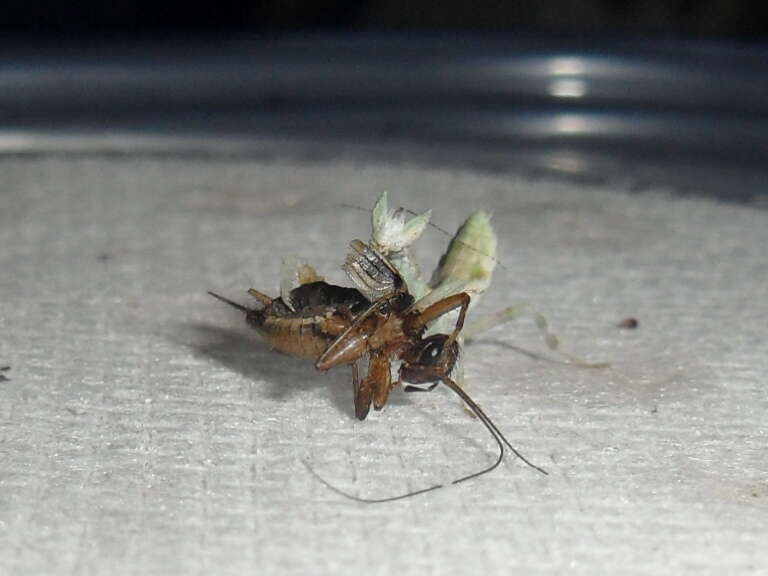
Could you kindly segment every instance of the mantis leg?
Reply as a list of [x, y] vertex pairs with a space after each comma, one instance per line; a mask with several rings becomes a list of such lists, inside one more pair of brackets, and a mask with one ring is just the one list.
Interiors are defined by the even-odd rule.
[[576, 365], [589, 368], [602, 368], [609, 365], [605, 363], [591, 363], [576, 356], [561, 350], [559, 338], [549, 330], [549, 325], [544, 315], [527, 304], [518, 304], [506, 308], [493, 314], [474, 319], [464, 330], [463, 335], [464, 339], [471, 339], [484, 332], [503, 324], [521, 317], [531, 318], [542, 335], [545, 343], [549, 349]]

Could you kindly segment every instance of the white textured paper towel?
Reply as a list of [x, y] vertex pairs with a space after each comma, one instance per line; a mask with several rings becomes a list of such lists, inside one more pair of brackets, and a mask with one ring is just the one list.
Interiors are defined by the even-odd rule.
[[[768, 572], [768, 402], [766, 394], [768, 301], [768, 212], [705, 200], [595, 188], [510, 176], [349, 161], [170, 159], [71, 156], [0, 159], [0, 366], [11, 365], [0, 385], [0, 574], [400, 574], [755, 574]], [[340, 204], [369, 207], [383, 188], [393, 201], [417, 210], [433, 207], [434, 221], [452, 230], [473, 207], [493, 210], [503, 264], [480, 310], [528, 300], [545, 312], [567, 349], [593, 360], [611, 361], [612, 369], [588, 370], [525, 355], [526, 350], [552, 358], [526, 320], [494, 330], [466, 349], [468, 390], [521, 451], [551, 473], [544, 478], [510, 456], [500, 469], [477, 480], [391, 505], [360, 505], [331, 492], [308, 471], [305, 461], [331, 483], [361, 496], [382, 497], [450, 480], [493, 462], [494, 442], [446, 390], [408, 396], [396, 391], [385, 411], [354, 421], [348, 370], [317, 373], [309, 363], [272, 354], [254, 339], [237, 313], [205, 295], [209, 288], [245, 302], [248, 286], [275, 294], [281, 254], [301, 254], [336, 282], [349, 239], [368, 236], [368, 215]], [[420, 245], [428, 269], [448, 239], [432, 229]], [[616, 328], [628, 315], [640, 319], [637, 331]]]

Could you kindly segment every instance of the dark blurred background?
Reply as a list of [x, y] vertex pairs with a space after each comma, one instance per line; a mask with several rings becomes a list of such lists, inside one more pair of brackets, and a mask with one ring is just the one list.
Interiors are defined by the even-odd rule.
[[406, 28], [425, 31], [449, 30], [475, 30], [543, 35], [649, 35], [754, 39], [765, 37], [768, 27], [768, 20], [763, 15], [763, 3], [746, 0], [653, 0], [649, 1], [613, 0], [546, 0], [488, 1], [426, 0], [411, 2], [404, 0], [345, 0], [333, 2], [308, 2], [300, 0], [283, 0], [196, 2], [173, 1], [159, 2], [120, 2], [98, 1], [45, 3], [13, 1], [4, 4], [0, 28], [5, 35], [20, 38], [35, 36], [149, 36], [153, 37], [199, 35], [241, 34], [325, 29], [342, 30], [381, 30]]
[[372, 0], [312, 3], [295, 0], [248, 2], [81, 2], [48, 4], [7, 2], [0, 18], [0, 153], [93, 152], [232, 154], [263, 153], [268, 140], [271, 153], [313, 157], [343, 154], [499, 170], [521, 170], [610, 182], [619, 179], [638, 189], [657, 186], [742, 201], [768, 197], [768, 23], [757, 1], [738, 0], [618, 1], [613, 0], [476, 2]]

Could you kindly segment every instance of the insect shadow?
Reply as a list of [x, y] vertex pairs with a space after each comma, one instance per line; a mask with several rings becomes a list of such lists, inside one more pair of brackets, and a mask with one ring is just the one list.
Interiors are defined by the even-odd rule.
[[[192, 349], [196, 356], [212, 360], [242, 376], [251, 386], [251, 396], [262, 394], [271, 400], [282, 400], [303, 394], [308, 391], [323, 388], [329, 390], [332, 403], [345, 416], [354, 418], [354, 408], [349, 402], [348, 376], [341, 372], [320, 373], [309, 362], [296, 362], [294, 358], [277, 354], [266, 344], [243, 330], [204, 323], [186, 322], [176, 322], [174, 328], [173, 340]], [[409, 404], [408, 398], [394, 397], [392, 404]], [[328, 386], [330, 380], [334, 385]]]

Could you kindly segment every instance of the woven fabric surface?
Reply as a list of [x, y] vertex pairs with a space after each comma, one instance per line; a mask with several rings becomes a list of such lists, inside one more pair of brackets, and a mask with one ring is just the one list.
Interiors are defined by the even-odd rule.
[[[228, 159], [71, 156], [0, 159], [0, 344], [0, 394], [0, 574], [180, 574], [400, 574], [768, 574], [768, 337], [768, 257], [768, 211], [709, 200], [527, 177], [355, 160]], [[384, 188], [392, 201], [417, 211], [433, 208], [433, 221], [451, 232], [473, 208], [492, 210], [502, 265], [476, 314], [527, 301], [546, 314], [564, 349], [593, 361], [611, 362], [608, 369], [575, 368], [547, 349], [531, 321], [521, 320], [484, 334], [464, 349], [467, 389], [522, 453], [550, 472], [544, 477], [510, 456], [499, 469], [478, 479], [396, 503], [364, 505], [334, 493], [318, 477], [357, 496], [384, 497], [444, 482], [491, 464], [496, 454], [494, 441], [446, 389], [410, 396], [396, 390], [387, 408], [362, 422], [354, 420], [349, 369], [318, 373], [309, 362], [274, 354], [247, 329], [240, 314], [205, 295], [211, 289], [247, 304], [246, 288], [277, 293], [281, 255], [300, 254], [334, 282], [347, 283], [340, 269], [349, 240], [369, 236], [369, 214], [350, 205], [368, 209]], [[449, 238], [431, 228], [417, 246], [423, 266], [430, 270]], [[617, 326], [627, 316], [640, 320], [634, 331]]]

